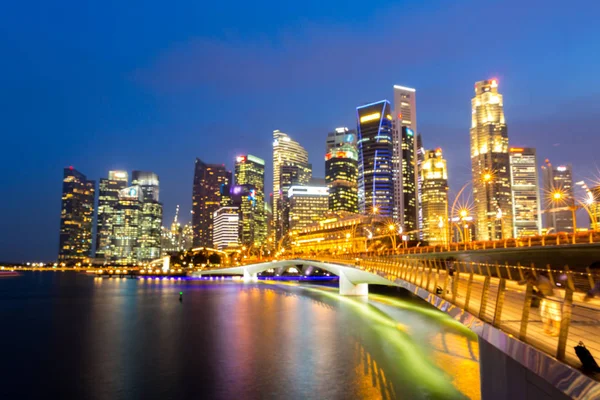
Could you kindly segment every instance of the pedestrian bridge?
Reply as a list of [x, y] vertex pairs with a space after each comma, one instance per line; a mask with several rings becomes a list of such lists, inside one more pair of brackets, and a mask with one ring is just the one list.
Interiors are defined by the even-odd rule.
[[299, 259], [295, 260], [282, 260], [234, 267], [204, 270], [192, 273], [193, 276], [212, 275], [242, 275], [245, 281], [256, 281], [258, 274], [270, 270], [282, 271], [288, 268], [302, 265], [306, 267], [306, 273], [310, 273], [311, 268], [316, 268], [324, 270], [336, 275], [339, 277], [339, 289], [341, 295], [368, 295], [368, 284], [373, 284], [401, 286], [394, 281], [371, 271], [366, 271], [355, 266], [350, 266], [337, 263], [325, 262], [314, 260], [306, 260]]
[[[342, 255], [338, 256], [317, 256], [312, 259], [299, 259], [281, 260], [241, 266], [197, 271], [192, 275], [242, 275], [245, 281], [257, 280], [257, 274], [269, 270], [281, 270], [293, 266], [311, 267], [323, 269], [340, 277], [340, 293], [344, 295], [368, 295], [368, 284], [392, 285], [404, 288], [466, 325], [479, 336], [482, 395], [484, 399], [571, 398], [583, 399], [600, 398], [600, 385], [597, 380], [580, 372], [581, 364], [573, 348], [582, 340], [593, 355], [600, 359], [600, 300], [584, 300], [586, 288], [594, 287], [598, 277], [589, 272], [573, 272], [566, 266], [561, 270], [550, 270], [518, 265], [505, 265], [458, 261], [454, 262], [454, 272], [452, 277], [445, 261], [433, 258], [421, 259], [398, 256], [370, 256]], [[555, 287], [555, 294], [543, 300], [543, 307], [532, 307], [533, 283], [522, 284], [528, 275], [545, 275]], [[557, 311], [550, 321], [541, 311], [545, 306]]]

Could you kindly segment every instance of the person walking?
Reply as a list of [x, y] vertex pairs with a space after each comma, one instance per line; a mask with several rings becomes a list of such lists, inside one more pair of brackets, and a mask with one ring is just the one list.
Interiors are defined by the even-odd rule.
[[536, 296], [540, 297], [540, 313], [545, 333], [554, 336], [558, 336], [560, 329], [561, 313], [558, 300], [550, 299], [554, 294], [554, 291], [552, 283], [546, 276], [539, 274], [533, 274], [532, 272], [528, 272], [526, 277], [523, 281], [519, 281], [519, 285], [530, 284], [536, 289]]

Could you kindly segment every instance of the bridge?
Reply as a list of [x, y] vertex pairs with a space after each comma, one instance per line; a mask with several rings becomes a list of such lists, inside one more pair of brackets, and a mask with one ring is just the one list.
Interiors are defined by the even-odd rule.
[[[545, 269], [528, 266], [457, 261], [453, 263], [453, 276], [449, 273], [448, 264], [437, 258], [418, 258], [394, 255], [381, 256], [363, 255], [319, 256], [310, 258], [281, 260], [235, 267], [202, 270], [191, 275], [242, 275], [245, 281], [256, 281], [259, 273], [270, 270], [282, 271], [293, 266], [309, 274], [311, 267], [325, 270], [340, 276], [340, 293], [344, 295], [368, 295], [368, 284], [377, 284], [399, 286], [413, 293], [467, 326], [480, 337], [480, 366], [483, 398], [581, 398], [600, 398], [600, 384], [592, 377], [579, 371], [581, 364], [573, 348], [582, 340], [593, 355], [600, 355], [600, 300], [585, 301], [585, 291], [576, 287], [575, 282], [587, 281], [590, 288], [598, 277], [588, 272], [571, 271], [569, 267], [551, 272]], [[546, 297], [538, 307], [532, 307], [534, 286], [531, 282], [518, 284], [528, 276], [545, 275], [558, 286], [553, 296]], [[525, 392], [536, 393], [530, 397], [522, 396]], [[555, 280], [555, 274], [561, 277], [561, 281]]]

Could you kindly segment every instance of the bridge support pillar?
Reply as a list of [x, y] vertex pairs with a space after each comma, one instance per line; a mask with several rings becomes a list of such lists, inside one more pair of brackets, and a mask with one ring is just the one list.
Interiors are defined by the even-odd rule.
[[340, 295], [349, 296], [368, 296], [368, 283], [362, 283], [354, 284], [347, 278], [343, 272], [340, 272], [339, 277], [339, 291]]
[[245, 268], [244, 267], [243, 274], [243, 281], [246, 282], [256, 282], [258, 281], [257, 274], [250, 274], [249, 271]]

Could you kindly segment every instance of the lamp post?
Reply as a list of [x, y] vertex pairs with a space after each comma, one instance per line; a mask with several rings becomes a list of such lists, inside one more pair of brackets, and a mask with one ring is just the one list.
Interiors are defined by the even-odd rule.
[[396, 226], [394, 223], [390, 223], [387, 228], [388, 228], [388, 230], [394, 252], [396, 251]]
[[468, 210], [466, 209], [461, 209], [459, 212], [460, 219], [463, 224], [464, 229], [463, 240], [466, 244], [468, 235], [467, 237], [468, 231], [467, 233], [468, 225], [467, 219], [468, 217]]

